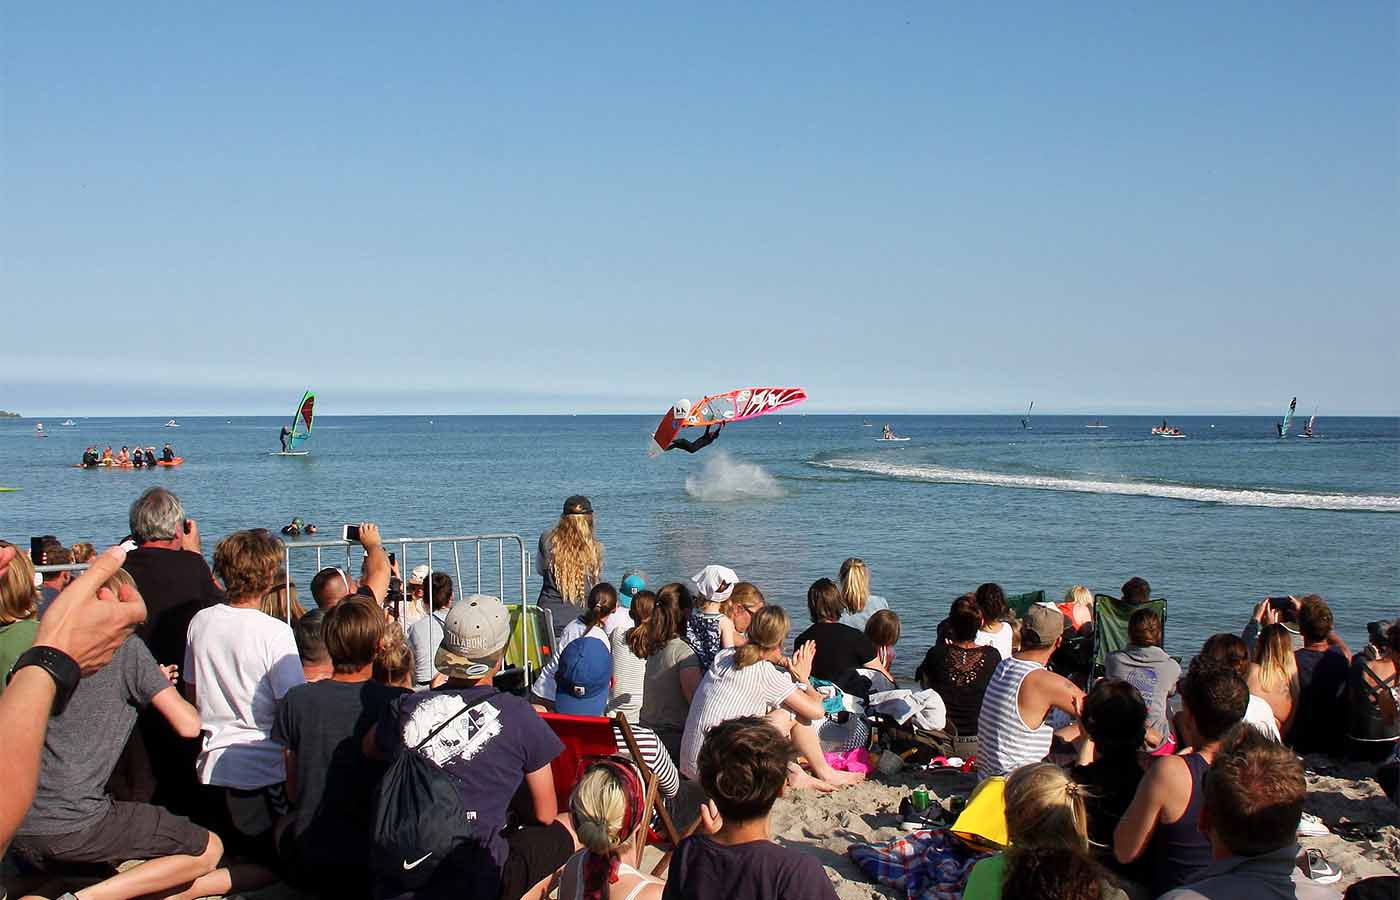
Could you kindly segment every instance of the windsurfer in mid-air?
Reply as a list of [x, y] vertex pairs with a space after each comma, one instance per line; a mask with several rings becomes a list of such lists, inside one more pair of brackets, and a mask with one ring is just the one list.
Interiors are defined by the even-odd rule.
[[717, 438], [724, 427], [724, 422], [716, 426], [706, 426], [704, 433], [698, 438], [692, 441], [678, 437], [674, 439], [666, 449], [670, 450], [679, 449], [692, 454], [697, 452], [710, 444]]
[[279, 437], [282, 452], [285, 453], [289, 452], [288, 441], [292, 434], [292, 430], [289, 427], [284, 425], [281, 430]]

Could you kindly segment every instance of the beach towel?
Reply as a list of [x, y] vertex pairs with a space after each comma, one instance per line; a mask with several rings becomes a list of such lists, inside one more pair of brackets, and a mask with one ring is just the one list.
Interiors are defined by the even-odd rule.
[[992, 854], [972, 852], [943, 828], [916, 832], [887, 843], [877, 844], [854, 844], [848, 850], [848, 855], [867, 877], [876, 882], [903, 891], [908, 900], [957, 900], [961, 897], [973, 864]]

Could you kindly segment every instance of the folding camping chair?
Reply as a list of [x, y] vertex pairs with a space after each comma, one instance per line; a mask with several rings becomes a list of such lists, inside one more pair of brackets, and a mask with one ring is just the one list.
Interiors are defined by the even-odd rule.
[[1045, 591], [1037, 590], [1020, 594], [1006, 596], [1005, 600], [1008, 607], [1019, 619], [1023, 619], [1032, 606], [1045, 601]]
[[1153, 609], [1161, 619], [1165, 638], [1167, 618], [1167, 599], [1154, 599], [1142, 604], [1129, 604], [1109, 595], [1095, 594], [1092, 618], [1094, 628], [1093, 665], [1090, 683], [1099, 676], [1109, 653], [1123, 649], [1129, 644], [1128, 631], [1128, 622], [1133, 612], [1142, 608]]
[[[617, 754], [619, 750], [613, 729], [615, 724], [622, 733], [628, 753], [640, 771], [645, 788], [644, 804], [660, 824], [664, 834], [658, 834], [652, 826], [648, 828], [637, 848], [636, 866], [640, 868], [646, 844], [666, 845], [663, 857], [651, 874], [658, 877], [669, 864], [671, 851], [683, 837], [676, 829], [659, 791], [656, 776], [645, 763], [630, 726], [623, 714], [619, 712], [614, 718], [542, 713], [542, 718], [564, 745], [564, 749], [551, 763], [559, 810], [568, 810], [571, 792], [592, 759]], [[694, 825], [686, 831], [686, 837], [696, 829]]]
[[511, 636], [506, 648], [505, 662], [509, 665], [525, 668], [527, 664], [531, 677], [545, 666], [554, 652], [554, 635], [551, 611], [535, 605], [526, 606], [527, 616], [521, 617], [521, 604], [506, 604], [511, 624]]

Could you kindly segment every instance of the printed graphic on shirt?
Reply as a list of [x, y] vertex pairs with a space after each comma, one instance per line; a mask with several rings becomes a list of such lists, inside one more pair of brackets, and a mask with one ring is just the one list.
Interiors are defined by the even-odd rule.
[[[470, 761], [502, 731], [499, 710], [487, 700], [459, 715], [419, 751], [440, 767], [454, 760]], [[464, 704], [460, 696], [444, 695], [427, 699], [413, 710], [403, 732], [405, 746], [414, 747], [443, 722], [460, 711]]]

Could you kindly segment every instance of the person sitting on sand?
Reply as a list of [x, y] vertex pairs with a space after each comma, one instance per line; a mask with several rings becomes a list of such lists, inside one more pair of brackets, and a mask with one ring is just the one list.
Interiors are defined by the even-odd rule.
[[[1003, 883], [1018, 866], [1020, 852], [1034, 849], [1057, 848], [1069, 850], [1088, 860], [1088, 842], [1084, 789], [1055, 764], [1042, 763], [1018, 768], [1006, 781], [1004, 799], [1008, 844], [1005, 850], [977, 863], [971, 869], [963, 896], [964, 900], [998, 900], [1002, 897], [1018, 898], [1024, 895], [1003, 893]], [[1109, 881], [1106, 875], [1099, 874], [1100, 896], [1117, 900], [1126, 900], [1126, 895]]]
[[1283, 623], [1267, 624], [1257, 633], [1247, 674], [1251, 695], [1263, 699], [1270, 709], [1277, 735], [1287, 736], [1291, 730], [1298, 708], [1300, 688], [1293, 638]]
[[1199, 827], [1204, 776], [1219, 751], [1223, 737], [1244, 717], [1248, 703], [1248, 687], [1237, 673], [1213, 660], [1199, 657], [1193, 661], [1181, 691], [1183, 710], [1179, 719], [1189, 753], [1156, 758], [1147, 771], [1114, 834], [1114, 854], [1122, 865], [1143, 857], [1152, 870], [1148, 886], [1153, 897], [1198, 878], [1211, 861], [1210, 843]]
[[1027, 612], [1020, 631], [1021, 651], [999, 663], [988, 684], [978, 719], [977, 769], [979, 780], [994, 776], [1004, 776], [1022, 766], [1042, 761], [1049, 755], [1054, 734], [1049, 718], [1052, 710], [1058, 710], [1072, 717], [1078, 717], [1085, 693], [1066, 678], [1048, 670], [1046, 664], [1062, 640], [1064, 618], [1057, 608], [1033, 605]]
[[[1200, 656], [1213, 659], [1231, 669], [1245, 679], [1251, 690], [1244, 722], [1256, 728], [1274, 740], [1282, 741], [1270, 704], [1262, 697], [1255, 694], [1250, 678], [1251, 665], [1246, 644], [1239, 636], [1229, 633], [1219, 633], [1208, 638], [1202, 647]], [[1280, 637], [1286, 647], [1287, 637], [1284, 633]], [[1287, 654], [1287, 658], [1291, 659], [1291, 654]]]
[[555, 701], [557, 693], [556, 676], [562, 654], [569, 644], [578, 639], [598, 640], [610, 654], [610, 642], [603, 624], [616, 608], [618, 600], [616, 590], [610, 583], [603, 582], [594, 586], [589, 593], [587, 610], [564, 627], [555, 645], [554, 652], [542, 668], [531, 687], [531, 698], [538, 708], [546, 709]]
[[1127, 681], [1136, 687], [1148, 705], [1148, 747], [1154, 750], [1172, 740], [1167, 715], [1167, 698], [1175, 692], [1181, 669], [1181, 665], [1168, 656], [1162, 648], [1162, 619], [1154, 609], [1143, 607], [1133, 611], [1128, 622], [1128, 645], [1123, 649], [1109, 653], [1105, 661], [1105, 676]]
[[[709, 900], [716, 897], [749, 898], [756, 900], [837, 900], [837, 894], [820, 861], [814, 855], [773, 843], [769, 819], [773, 806], [789, 784], [789, 772], [794, 763], [793, 745], [766, 718], [743, 716], [717, 724], [706, 737], [697, 761], [698, 777], [709, 800], [701, 809], [701, 831], [678, 844], [670, 864], [663, 900]], [[755, 630], [773, 611], [781, 608], [766, 607], [755, 615]]]
[[1296, 837], [1308, 789], [1301, 762], [1287, 748], [1263, 736], [1255, 729], [1237, 729], [1219, 750], [1204, 784], [1199, 826], [1208, 836], [1212, 862], [1185, 885], [1162, 895], [1160, 900], [1231, 900], [1260, 897], [1336, 900], [1338, 893], [1308, 878], [1298, 867], [1299, 846]]
[[1121, 604], [1128, 606], [1137, 606], [1151, 602], [1151, 588], [1149, 582], [1145, 579], [1136, 576], [1131, 578], [1123, 584], [1120, 590]]
[[990, 645], [997, 649], [1003, 660], [1011, 657], [1014, 651], [1012, 630], [1007, 620], [1011, 614], [1006, 602], [1004, 592], [1000, 585], [993, 583], [985, 583], [976, 588], [975, 597], [978, 605], [982, 612], [983, 621], [976, 638], [977, 645]]
[[863, 629], [869, 617], [880, 610], [888, 609], [889, 605], [886, 599], [871, 593], [869, 569], [862, 559], [853, 557], [845, 560], [839, 569], [839, 583], [845, 610], [839, 620], [843, 624], [859, 629]]
[[681, 598], [690, 595], [684, 583], [672, 582], [657, 590], [653, 612], [643, 627], [643, 637], [633, 646], [635, 654], [646, 661], [640, 722], [655, 731], [673, 760], [678, 762], [685, 724], [693, 697], [705, 672], [693, 648], [680, 637], [682, 617]]
[[683, 625], [682, 636], [694, 649], [703, 667], [709, 669], [720, 650], [737, 646], [737, 631], [733, 622], [723, 611], [739, 579], [734, 570], [718, 565], [708, 565], [690, 579], [698, 591], [700, 602], [690, 613]]
[[1062, 613], [1069, 619], [1072, 629], [1077, 632], [1083, 629], [1092, 622], [1094, 599], [1093, 592], [1083, 585], [1075, 585], [1066, 592], [1064, 601], [1058, 606]]
[[1103, 678], [1098, 680], [1084, 701], [1082, 723], [1084, 734], [1078, 742], [1078, 762], [1071, 771], [1072, 780], [1086, 788], [1085, 802], [1088, 834], [1095, 859], [1125, 880], [1145, 884], [1151, 874], [1141, 860], [1127, 865], [1119, 864], [1112, 854], [1113, 832], [1134, 798], [1149, 758], [1143, 750], [1146, 737], [1148, 709], [1138, 689], [1126, 681]]
[[721, 610], [733, 623], [736, 632], [735, 645], [740, 646], [748, 640], [746, 636], [754, 612], [766, 605], [766, 599], [760, 590], [750, 582], [740, 581], [735, 585], [728, 602], [722, 605]]
[[957, 732], [954, 742], [954, 754], [967, 760], [976, 754], [978, 720], [987, 686], [1001, 659], [996, 647], [977, 645], [976, 636], [982, 622], [982, 614], [973, 595], [967, 594], [956, 599], [951, 607], [944, 639], [937, 640], [927, 653], [914, 675], [921, 687], [935, 690], [947, 706], [947, 715]]
[[874, 613], [865, 624], [864, 632], [866, 637], [876, 649], [876, 655], [873, 663], [868, 668], [884, 676], [889, 686], [872, 687], [872, 691], [895, 689], [895, 677], [893, 672], [896, 653], [895, 646], [901, 636], [902, 626], [898, 615], [888, 609], [883, 609]]
[[1126, 895], [1105, 878], [1101, 867], [1080, 851], [1058, 847], [1037, 847], [1017, 851], [1008, 866], [1001, 888], [1002, 896], [1014, 898], [1034, 898], [1038, 900], [1105, 900]]
[[1347, 754], [1350, 759], [1366, 762], [1378, 762], [1391, 755], [1400, 743], [1400, 712], [1397, 708], [1396, 690], [1400, 683], [1400, 623], [1391, 623], [1384, 633], [1384, 643], [1378, 647], [1383, 651], [1378, 659], [1368, 660], [1360, 653], [1354, 657], [1349, 676], [1347, 698], [1348, 743]]
[[645, 841], [649, 815], [645, 800], [645, 786], [636, 767], [626, 758], [606, 757], [592, 763], [580, 778], [571, 794], [569, 806], [571, 818], [582, 850], [567, 861], [559, 873], [559, 897], [568, 900], [661, 900], [664, 882], [637, 870], [628, 860], [639, 860], [638, 841]]
[[811, 673], [816, 677], [844, 687], [847, 680], [856, 669], [878, 665], [877, 649], [862, 631], [837, 621], [845, 611], [845, 605], [840, 591], [830, 579], [822, 578], [814, 582], [808, 589], [807, 598], [808, 611], [813, 623], [795, 639], [794, 650], [798, 649], [810, 642], [815, 643], [816, 649]]
[[726, 720], [747, 716], [765, 716], [812, 765], [813, 776], [793, 765], [790, 778], [794, 787], [813, 787], [826, 792], [864, 779], [862, 775], [834, 770], [824, 758], [812, 723], [824, 720], [823, 696], [810, 685], [813, 660], [818, 648], [811, 641], [795, 650], [791, 658], [783, 657], [783, 647], [790, 629], [790, 618], [780, 606], [766, 606], [754, 615], [747, 644], [740, 648], [722, 650], [699, 684], [687, 718], [680, 754], [681, 772], [691, 780], [698, 776], [698, 761], [711, 730]]
[[1294, 654], [1298, 675], [1299, 691], [1297, 707], [1293, 723], [1286, 736], [1288, 743], [1300, 754], [1321, 752], [1336, 756], [1343, 749], [1346, 727], [1345, 695], [1351, 654], [1345, 643], [1333, 630], [1333, 614], [1325, 600], [1314, 594], [1302, 598], [1298, 605], [1298, 624], [1305, 645]]

